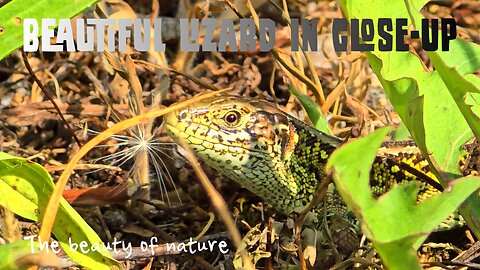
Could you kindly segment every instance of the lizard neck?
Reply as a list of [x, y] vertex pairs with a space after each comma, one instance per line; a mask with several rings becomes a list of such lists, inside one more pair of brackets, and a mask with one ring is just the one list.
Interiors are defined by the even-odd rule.
[[[288, 210], [285, 212], [299, 212], [304, 209], [313, 198], [319, 182], [325, 179], [325, 166], [328, 159], [332, 152], [340, 145], [341, 141], [334, 137], [321, 132], [292, 117], [290, 120], [291, 124], [291, 132], [295, 132], [296, 135], [293, 144], [287, 149], [282, 149], [282, 164], [284, 164], [284, 169], [285, 173], [279, 173], [276, 178], [282, 181], [285, 187], [290, 189], [288, 193], [291, 197], [282, 201], [286, 202], [282, 206]], [[288, 143], [283, 146], [287, 147]]]

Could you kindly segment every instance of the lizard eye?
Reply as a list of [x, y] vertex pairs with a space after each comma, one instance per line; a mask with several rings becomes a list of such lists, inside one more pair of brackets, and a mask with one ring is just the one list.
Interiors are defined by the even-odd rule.
[[239, 121], [241, 116], [239, 112], [237, 111], [231, 111], [224, 115], [224, 121], [228, 124], [233, 126], [234, 125], [238, 124]]

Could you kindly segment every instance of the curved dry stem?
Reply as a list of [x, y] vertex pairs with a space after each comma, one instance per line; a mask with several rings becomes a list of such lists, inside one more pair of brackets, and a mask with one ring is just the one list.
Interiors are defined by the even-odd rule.
[[228, 230], [237, 249], [237, 252], [240, 252], [242, 258], [243, 264], [244, 269], [256, 269], [246, 251], [242, 246], [242, 239], [237, 227], [236, 227], [233, 219], [225, 201], [219, 192], [215, 188], [204, 172], [192, 151], [189, 146], [186, 142], [181, 141], [181, 146], [186, 150], [187, 154], [186, 156], [189, 161], [193, 167], [199, 179], [201, 184], [207, 193], [210, 200], [212, 204], [225, 224]]
[[161, 116], [172, 111], [177, 110], [199, 101], [200, 100], [228, 91], [230, 88], [229, 88], [205, 94], [194, 98], [171, 106], [167, 108], [160, 109], [156, 109], [150, 112], [144, 113], [117, 123], [104, 131], [85, 144], [74, 156], [66, 166], [64, 171], [55, 185], [52, 195], [45, 210], [41, 228], [38, 236], [42, 239], [49, 239], [58, 209], [62, 193], [71, 174], [76, 165], [85, 154], [97, 145], [109, 137], [124, 130], [144, 122], [148, 121], [153, 118]]

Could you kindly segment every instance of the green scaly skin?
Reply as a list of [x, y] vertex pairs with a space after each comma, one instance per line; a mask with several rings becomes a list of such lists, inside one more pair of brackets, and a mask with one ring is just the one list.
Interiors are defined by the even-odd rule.
[[[343, 142], [339, 139], [321, 132], [276, 108], [274, 104], [249, 98], [224, 95], [220, 95], [199, 102], [184, 109], [167, 114], [164, 119], [164, 124], [167, 131], [175, 141], [183, 140], [187, 142], [199, 158], [222, 174], [235, 181], [270, 204], [278, 211], [286, 215], [300, 212], [308, 205], [316, 191], [318, 184], [326, 178], [324, 167], [331, 153]], [[440, 187], [435, 181], [434, 175], [428, 172], [427, 165], [412, 143], [388, 143], [380, 151], [372, 169], [371, 178], [372, 192], [378, 196], [389, 190], [394, 183], [422, 179], [431, 180], [429, 184], [422, 180], [419, 201], [440, 191], [432, 186]], [[332, 239], [341, 254], [348, 255], [358, 247], [357, 227], [355, 218], [332, 186], [328, 190], [325, 201], [315, 210], [318, 223], [326, 219]]]

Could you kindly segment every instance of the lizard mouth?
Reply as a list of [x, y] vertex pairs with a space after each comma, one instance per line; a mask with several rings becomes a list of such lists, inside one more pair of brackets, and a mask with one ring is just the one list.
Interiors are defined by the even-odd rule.
[[177, 115], [175, 111], [171, 112], [170, 112], [165, 115], [164, 114], [163, 120], [165, 125], [168, 125], [173, 126], [177, 125], [179, 121], [178, 120]]
[[218, 152], [222, 152], [218, 148], [228, 149], [230, 151], [235, 151], [236, 154], [243, 154], [247, 152], [251, 155], [259, 158], [264, 157], [265, 154], [260, 150], [255, 149], [252, 147], [246, 147], [239, 145], [234, 145], [223, 142], [206, 137], [200, 137], [196, 134], [190, 134], [179, 128], [180, 123], [181, 125], [181, 120], [178, 119], [176, 112], [170, 112], [164, 116], [163, 123], [165, 129], [171, 138], [177, 143], [181, 145], [181, 141], [188, 143], [191, 147], [193, 143], [191, 139], [197, 140], [215, 145]]
[[177, 128], [175, 127], [178, 125], [179, 121], [175, 112], [171, 112], [163, 116], [163, 123], [164, 127], [169, 135], [170, 135], [174, 140], [181, 131]]

